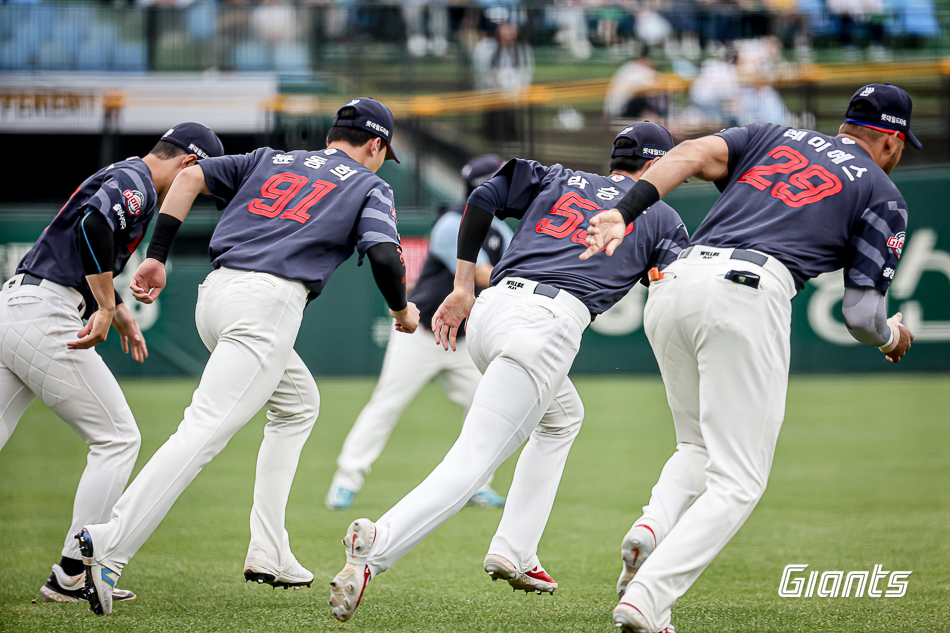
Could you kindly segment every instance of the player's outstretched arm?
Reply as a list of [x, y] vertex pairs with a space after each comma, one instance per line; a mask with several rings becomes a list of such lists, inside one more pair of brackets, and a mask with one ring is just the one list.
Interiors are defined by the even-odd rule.
[[152, 303], [164, 288], [166, 283], [165, 266], [170, 248], [179, 228], [187, 216], [194, 201], [200, 192], [210, 196], [210, 191], [206, 183], [201, 165], [194, 165], [183, 170], [177, 175], [166, 196], [161, 208], [145, 259], [135, 272], [130, 285], [133, 295], [137, 300], [147, 304]]
[[628, 191], [615, 208], [599, 214], [591, 219], [589, 234], [587, 241], [588, 249], [579, 256], [585, 260], [604, 249], [611, 256], [624, 238], [626, 226], [653, 204], [686, 180], [693, 177], [709, 181], [718, 181], [728, 176], [729, 149], [725, 139], [712, 135], [697, 139], [683, 142], [651, 165], [636, 184]]
[[436, 343], [442, 345], [445, 350], [451, 349], [455, 352], [458, 331], [464, 321], [468, 318], [475, 301], [474, 287], [475, 279], [475, 262], [459, 259], [457, 263], [455, 283], [453, 291], [446, 298], [433, 315], [431, 326], [434, 333]]

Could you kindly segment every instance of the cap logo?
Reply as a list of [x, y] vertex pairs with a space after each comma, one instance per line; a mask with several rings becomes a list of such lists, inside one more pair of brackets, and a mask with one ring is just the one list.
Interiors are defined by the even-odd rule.
[[360, 99], [353, 99], [344, 105], [343, 107], [347, 107], [354, 106], [360, 102]]
[[367, 120], [366, 124], [366, 128], [367, 127], [371, 128], [383, 134], [388, 138], [390, 134], [389, 130], [383, 126], [375, 122]]
[[188, 147], [189, 151], [195, 154], [201, 158], [209, 158], [208, 154], [199, 148], [193, 143], [190, 143]]
[[171, 128], [164, 134], [162, 138], [164, 138], [172, 134], [175, 130], [174, 128]]
[[905, 119], [884, 113], [881, 113], [881, 121], [901, 126], [907, 127], [907, 122]]
[[647, 147], [644, 147], [641, 152], [646, 155], [657, 156], [657, 157], [666, 155], [667, 151], [665, 150]]
[[632, 130], [633, 130], [633, 126], [628, 126], [620, 132], [621, 135], [626, 134]]
[[876, 89], [872, 86], [867, 86], [860, 94], [859, 96], [864, 97], [870, 96], [875, 90]]

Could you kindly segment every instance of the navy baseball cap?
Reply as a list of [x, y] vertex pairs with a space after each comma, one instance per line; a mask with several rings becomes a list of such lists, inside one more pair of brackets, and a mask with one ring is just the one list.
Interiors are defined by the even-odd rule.
[[[611, 154], [611, 158], [627, 156], [651, 159], [663, 156], [675, 145], [669, 130], [657, 124], [646, 121], [642, 121], [626, 126], [615, 138]], [[633, 146], [628, 148], [616, 148], [616, 142], [622, 138], [626, 138], [633, 142]]]
[[205, 125], [195, 122], [184, 122], [178, 124], [167, 131], [160, 140], [171, 143], [190, 153], [197, 155], [199, 159], [223, 156], [224, 152], [223, 144], [215, 133]]
[[492, 154], [487, 154], [475, 158], [470, 161], [462, 168], [461, 173], [469, 189], [473, 190], [478, 186], [491, 179], [505, 162], [499, 156]]
[[846, 115], [845, 122], [870, 128], [889, 133], [898, 133], [902, 139], [907, 140], [917, 149], [921, 149], [922, 145], [910, 130], [912, 107], [911, 97], [899, 87], [885, 83], [867, 85], [857, 91], [850, 100]]
[[[333, 123], [334, 127], [354, 127], [367, 130], [383, 139], [388, 149], [386, 160], [391, 159], [400, 162], [394, 153], [391, 144], [394, 128], [394, 119], [391, 110], [379, 101], [366, 97], [360, 97], [351, 100], [342, 106], [338, 111]], [[339, 114], [341, 109], [352, 107], [357, 111], [354, 119], [340, 119]]]

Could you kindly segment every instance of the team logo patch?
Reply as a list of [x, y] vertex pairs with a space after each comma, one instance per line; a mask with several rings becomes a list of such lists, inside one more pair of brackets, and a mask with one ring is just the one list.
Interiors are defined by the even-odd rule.
[[122, 192], [123, 197], [126, 199], [126, 207], [130, 216], [136, 216], [141, 212], [144, 207], [145, 197], [143, 193], [137, 190], [133, 190], [129, 189]]
[[867, 86], [860, 94], [859, 96], [864, 97], [870, 96], [875, 90], [875, 88], [871, 86]]
[[889, 238], [886, 246], [892, 250], [898, 259], [901, 257], [902, 250], [905, 240], [905, 232], [902, 231], [896, 235]]
[[625, 176], [618, 175], [614, 175], [610, 177], [611, 180], [615, 182], [622, 182], [625, 178]]

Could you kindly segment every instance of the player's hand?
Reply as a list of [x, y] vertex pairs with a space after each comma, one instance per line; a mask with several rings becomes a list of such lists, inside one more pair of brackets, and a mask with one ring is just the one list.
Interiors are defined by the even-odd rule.
[[112, 324], [120, 335], [123, 352], [131, 355], [136, 362], [143, 363], [148, 356], [147, 348], [144, 337], [130, 309], [123, 304], [118, 304], [116, 309]]
[[442, 345], [446, 351], [450, 348], [455, 352], [458, 331], [464, 321], [469, 316], [475, 301], [474, 293], [470, 290], [456, 287], [446, 298], [434, 314], [432, 320], [432, 329], [434, 333], [436, 343]]
[[624, 239], [626, 231], [626, 227], [621, 214], [617, 209], [610, 209], [591, 217], [587, 240], [588, 249], [580, 255], [580, 260], [586, 260], [601, 251], [606, 249], [606, 255], [611, 256]]
[[895, 336], [899, 336], [896, 347], [884, 354], [887, 360], [897, 364], [910, 348], [915, 336], [908, 328], [901, 324], [902, 318], [902, 313], [898, 312], [886, 321], [895, 331]]
[[407, 333], [413, 333], [419, 325], [420, 316], [420, 312], [414, 303], [408, 302], [406, 308], [401, 311], [397, 312], [390, 310], [390, 314], [396, 321], [395, 328], [398, 332]]
[[165, 287], [166, 283], [165, 265], [155, 259], [145, 258], [133, 275], [130, 287], [135, 298], [142, 303], [151, 304]]
[[93, 347], [105, 341], [107, 337], [114, 315], [114, 311], [101, 309], [92, 314], [87, 323], [77, 334], [78, 340], [67, 342], [67, 349], [85, 349]]

